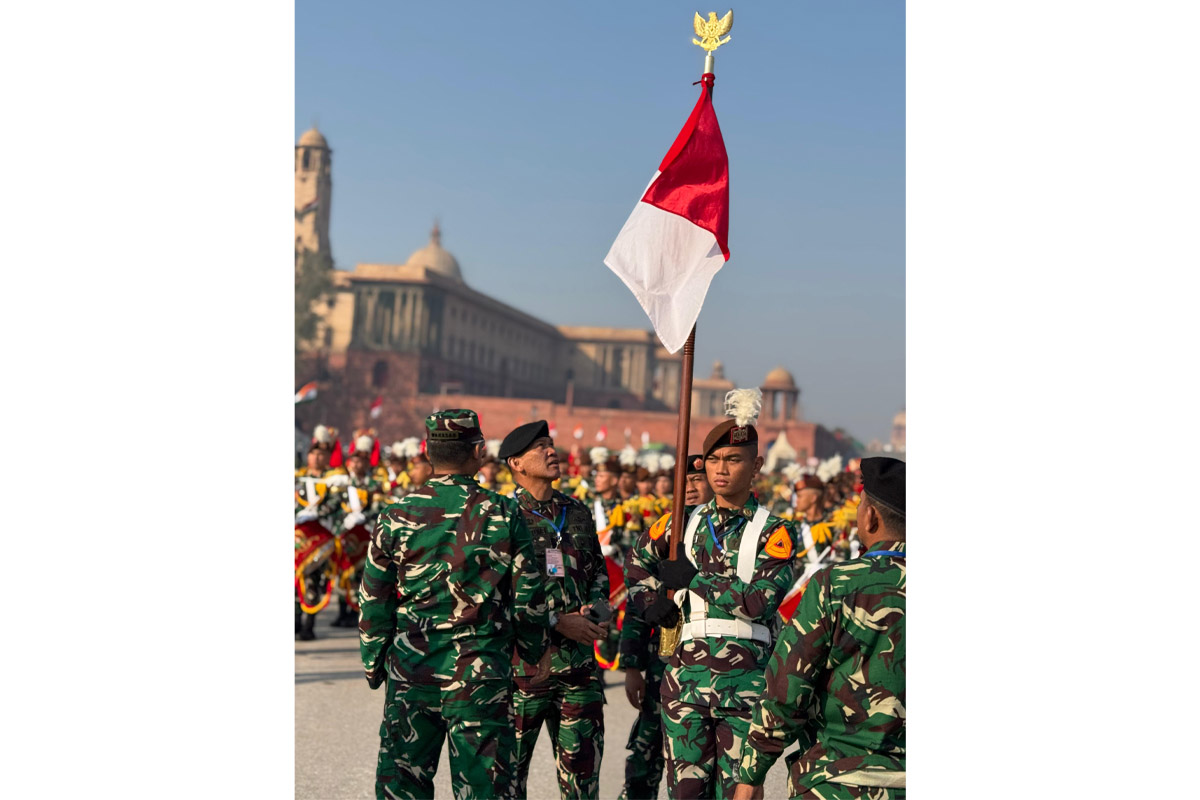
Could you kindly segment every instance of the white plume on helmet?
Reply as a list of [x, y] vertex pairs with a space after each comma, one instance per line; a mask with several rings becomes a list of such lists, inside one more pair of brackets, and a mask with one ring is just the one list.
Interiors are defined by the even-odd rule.
[[816, 470], [816, 476], [826, 483], [830, 480], [842, 470], [842, 460], [840, 454], [835, 454], [834, 456], [820, 463]]
[[355, 441], [355, 451], [369, 454], [373, 447], [375, 439], [368, 435], [359, 436]]
[[618, 454], [619, 461], [622, 466], [637, 466], [637, 453], [632, 446], [626, 445]]
[[676, 460], [674, 456], [668, 453], [665, 453], [660, 455], [659, 464], [659, 469], [662, 471], [668, 471], [675, 467], [676, 463]]
[[651, 473], [655, 473], [659, 470], [660, 454], [655, 451], [648, 451], [638, 457], [638, 465], [643, 467]]
[[725, 416], [733, 417], [739, 427], [756, 424], [762, 405], [762, 391], [756, 387], [751, 389], [735, 389], [728, 392], [725, 398]]
[[609, 457], [609, 452], [608, 448], [598, 446], [590, 449], [589, 452], [589, 458], [592, 464], [598, 465], [606, 461]]
[[410, 458], [419, 454], [420, 440], [416, 437], [408, 437], [393, 446], [393, 453], [397, 453], [403, 457]]
[[313, 440], [318, 443], [323, 444], [333, 444], [333, 437], [327, 426], [318, 424], [315, 428], [313, 434]]
[[781, 471], [785, 478], [793, 485], [800, 480], [805, 473], [804, 467], [797, 463], [793, 462], [784, 466]]

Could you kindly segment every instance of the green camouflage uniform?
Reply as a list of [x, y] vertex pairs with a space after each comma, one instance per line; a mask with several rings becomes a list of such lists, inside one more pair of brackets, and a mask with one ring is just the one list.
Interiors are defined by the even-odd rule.
[[[674, 798], [731, 797], [736, 785], [743, 741], [750, 727], [752, 710], [764, 686], [763, 670], [771, 653], [770, 645], [748, 639], [705, 637], [682, 642], [669, 662], [661, 688], [668, 794]], [[779, 630], [778, 606], [793, 579], [791, 560], [797, 538], [790, 522], [770, 514], [762, 533], [751, 582], [743, 582], [736, 573], [741, 536], [759, 507], [753, 494], [743, 508], [722, 514], [717, 511], [715, 499], [699, 509], [702, 518], [693, 543], [693, 557], [699, 571], [688, 588], [706, 599], [709, 619], [737, 619], [766, 626], [774, 634]], [[657, 596], [660, 585], [657, 575], [658, 564], [667, 558], [667, 535], [641, 549], [640, 558], [631, 561], [627, 577], [636, 613], [643, 613]], [[779, 557], [769, 553], [768, 542], [783, 539]], [[684, 600], [682, 610], [685, 623], [690, 621], [690, 600]], [[711, 518], [720, 546], [714, 542], [705, 518]]]
[[884, 553], [905, 553], [905, 542], [892, 541], [875, 544], [863, 557], [822, 569], [810, 582], [790, 624], [781, 635], [767, 666], [763, 696], [756, 709], [741, 761], [740, 782], [760, 786], [768, 770], [789, 743], [798, 739], [800, 750], [787, 757], [791, 798], [875, 798], [882, 800], [905, 797], [905, 558]]
[[[531, 683], [537, 665], [515, 660], [516, 678], [513, 696], [516, 738], [516, 796], [524, 799], [530, 762], [544, 721], [556, 760], [560, 792], [563, 798], [597, 798], [599, 791], [599, 769], [603, 748], [603, 715], [604, 697], [591, 644], [578, 643], [553, 632], [552, 642], [556, 648], [551, 660], [551, 675], [546, 682], [536, 686]], [[556, 490], [546, 502], [537, 501], [527, 490], [518, 487], [514, 494], [531, 532], [539, 572], [545, 579], [548, 610], [561, 616], [591, 604], [607, 604], [609, 596], [608, 577], [591, 514], [586, 506]], [[563, 559], [563, 574], [557, 578], [548, 574], [546, 555], [547, 548], [559, 548]], [[560, 526], [563, 532], [560, 544], [555, 528]]]
[[[437, 476], [383, 512], [373, 534], [359, 595], [361, 656], [371, 688], [387, 683], [376, 784], [376, 798], [430, 798], [443, 739], [449, 738], [453, 793], [457, 799], [510, 797], [515, 743], [511, 710], [513, 648], [523, 660], [536, 664], [548, 644], [544, 580], [539, 576], [530, 533], [516, 502], [480, 488], [471, 475]], [[457, 409], [436, 414], [425, 423], [431, 434], [465, 428], [479, 432], [474, 413]]]
[[[625, 783], [618, 800], [645, 800], [657, 797], [664, 767], [663, 737], [661, 714], [660, 685], [666, 669], [666, 661], [658, 656], [660, 630], [651, 626], [628, 606], [620, 636], [620, 665], [623, 670], [636, 670], [644, 673], [645, 689], [643, 701], [630, 732], [626, 747], [630, 751], [625, 763]], [[630, 552], [631, 559], [636, 559], [639, 547]]]

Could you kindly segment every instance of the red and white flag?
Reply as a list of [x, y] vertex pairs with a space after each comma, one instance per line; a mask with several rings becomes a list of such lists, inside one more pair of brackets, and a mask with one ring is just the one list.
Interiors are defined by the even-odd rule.
[[602, 426], [597, 432], [595, 438], [597, 442], [601, 442], [605, 441], [607, 434], [607, 426]]
[[369, 415], [371, 419], [376, 419], [382, 414], [382, 396], [378, 396], [371, 405], [370, 408]]
[[584, 430], [582, 425], [578, 425], [574, 430], [573, 435], [575, 439], [582, 439], [584, 434]]
[[708, 288], [715, 274], [729, 258], [728, 241], [729, 200], [728, 159], [712, 102], [713, 75], [707, 72], [702, 78], [701, 97], [606, 256], [603, 262], [624, 281], [646, 312], [660, 340], [669, 352], [678, 352], [685, 343], [697, 319]]
[[550, 438], [554, 439], [557, 438], [557, 430], [556, 426], [554, 422], [550, 422], [548, 426], [548, 431]]

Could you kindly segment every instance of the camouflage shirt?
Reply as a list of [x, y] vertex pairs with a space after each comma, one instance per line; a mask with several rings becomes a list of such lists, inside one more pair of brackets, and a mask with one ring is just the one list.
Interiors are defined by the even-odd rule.
[[800, 753], [789, 757], [793, 795], [839, 775], [850, 785], [888, 786], [888, 774], [905, 771], [905, 557], [870, 554], [885, 551], [905, 553], [905, 542], [879, 542], [863, 557], [823, 569], [813, 577], [789, 626], [783, 632], [766, 667], [766, 685], [743, 751], [739, 781], [759, 786], [773, 763], [790, 742], [799, 740]]
[[[585, 505], [556, 490], [546, 502], [537, 501], [525, 488], [516, 488], [514, 496], [531, 531], [538, 572], [545, 581], [547, 609], [560, 615], [577, 611], [585, 605], [609, 601], [609, 580], [591, 514]], [[554, 634], [554, 643], [558, 648], [551, 660], [553, 674], [590, 674], [596, 667], [593, 647]], [[547, 549], [559, 549], [563, 562], [562, 577], [550, 577], [547, 572]], [[536, 664], [517, 662], [518, 675], [531, 676], [536, 672]], [[556, 532], [557, 526], [562, 528], [561, 543]]]
[[522, 659], [536, 664], [547, 644], [547, 616], [544, 581], [539, 574], [530, 533], [516, 502], [483, 489], [468, 475], [437, 476], [382, 512], [373, 534], [360, 590], [360, 652], [368, 678], [376, 686], [386, 665], [387, 675], [397, 682], [450, 686], [486, 680], [511, 681], [514, 646]]
[[[744, 507], [723, 515], [717, 511], [715, 499], [700, 508], [701, 521], [693, 543], [693, 556], [699, 571], [688, 588], [706, 600], [709, 619], [738, 619], [767, 626], [774, 634], [779, 628], [778, 605], [793, 582], [792, 557], [797, 537], [790, 523], [770, 514], [763, 530], [751, 582], [743, 582], [736, 573], [741, 536], [759, 506], [753, 494]], [[670, 661], [662, 687], [662, 697], [693, 705], [729, 708], [750, 708], [763, 688], [763, 670], [772, 650], [770, 644], [729, 637], [705, 637], [682, 642]], [[668, 558], [669, 513], [643, 538], [636, 557], [631, 557], [626, 576], [632, 606], [639, 615], [653, 602], [661, 585], [657, 576], [658, 564]], [[690, 617], [690, 600], [683, 600], [684, 622]], [[707, 525], [710, 518], [720, 545], [714, 542]], [[680, 557], [684, 556], [681, 542]]]

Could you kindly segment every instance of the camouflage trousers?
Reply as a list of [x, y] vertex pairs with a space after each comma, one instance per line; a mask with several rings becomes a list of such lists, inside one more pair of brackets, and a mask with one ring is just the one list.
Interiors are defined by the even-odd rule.
[[701, 798], [732, 798], [737, 784], [743, 744], [748, 734], [752, 719], [751, 708], [713, 708], [682, 703], [674, 699], [663, 699], [663, 730], [666, 743], [666, 770], [669, 797], [679, 800], [697, 800]]
[[789, 782], [789, 790], [792, 800], [904, 800], [906, 790], [902, 788], [892, 788], [857, 786], [823, 782], [807, 790], [800, 790]]
[[603, 748], [604, 720], [603, 716], [604, 696], [598, 675], [592, 674], [577, 679], [564, 676], [552, 676], [541, 686], [530, 686], [528, 679], [518, 678], [513, 693], [513, 713], [515, 720], [515, 796], [525, 798], [530, 763], [541, 728], [545, 722], [556, 763], [561, 798], [597, 798], [599, 793], [599, 771]]
[[649, 668], [645, 674], [645, 694], [637, 717], [631, 730], [626, 747], [630, 752], [625, 765], [625, 783], [618, 800], [652, 800], [657, 797], [664, 769], [664, 758], [660, 687], [667, 664], [652, 653]]
[[380, 729], [381, 743], [376, 776], [376, 800], [426, 799], [434, 796], [433, 779], [437, 769], [444, 740], [449, 739], [449, 763], [455, 800], [473, 800], [510, 797], [514, 741], [511, 716], [511, 685], [507, 682], [486, 682], [467, 684], [451, 689], [435, 685], [399, 684], [389, 678], [387, 682], [384, 719]]

